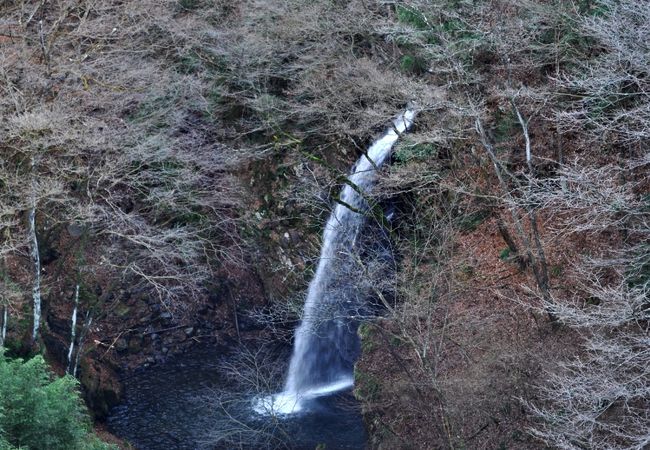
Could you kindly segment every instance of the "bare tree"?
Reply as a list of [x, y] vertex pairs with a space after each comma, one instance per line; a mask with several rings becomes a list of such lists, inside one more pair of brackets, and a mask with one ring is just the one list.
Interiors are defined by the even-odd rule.
[[581, 97], [556, 110], [555, 119], [564, 132], [577, 131], [591, 142], [617, 142], [629, 148], [645, 143], [650, 137], [647, 125], [650, 121], [650, 103], [648, 99], [649, 84], [644, 74], [650, 66], [647, 39], [650, 10], [645, 2], [604, 0], [595, 7], [599, 13], [582, 15], [576, 25], [583, 35], [594, 42], [599, 51], [598, 56], [577, 62], [580, 70], [559, 75], [555, 80], [561, 90], [559, 94], [581, 92]]
[[530, 407], [541, 422], [532, 432], [550, 445], [566, 449], [583, 448], [608, 448], [643, 449], [650, 443], [650, 423], [647, 413], [650, 391], [647, 325], [649, 319], [647, 302], [650, 285], [647, 274], [650, 231], [645, 200], [634, 194], [635, 189], [633, 183], [621, 183], [621, 175], [627, 171], [647, 168], [648, 161], [629, 161], [625, 168], [613, 167], [587, 168], [580, 164], [563, 168], [560, 175], [536, 187], [534, 194], [536, 200], [554, 206], [557, 232], [588, 235], [592, 239], [612, 230], [626, 234], [625, 243], [619, 248], [605, 247], [600, 249], [600, 255], [586, 256], [574, 263], [570, 276], [576, 288], [569, 298], [554, 296], [553, 301], [544, 303], [562, 323], [580, 330], [585, 337], [583, 356], [562, 364], [559, 370], [549, 375], [549, 384], [540, 386], [540, 401]]
[[271, 350], [268, 343], [262, 342], [249, 342], [241, 347], [236, 356], [225, 360], [222, 367], [227, 380], [222, 389], [212, 391], [202, 399], [214, 413], [206, 419], [206, 432], [197, 437], [197, 441], [209, 448], [226, 445], [230, 448], [244, 449], [249, 448], [266, 448], [273, 449], [288, 448], [292, 438], [287, 433], [286, 424], [280, 416], [269, 411], [270, 415], [256, 417], [251, 415], [251, 409], [256, 401], [260, 401], [281, 390], [284, 377], [286, 355], [279, 355]]
[[[16, 25], [17, 34], [2, 49], [0, 138], [2, 157], [2, 232], [20, 244], [7, 246], [6, 254], [15, 273], [21, 266], [14, 264], [28, 249], [31, 271], [33, 323], [32, 338], [37, 339], [42, 299], [47, 301], [47, 291], [68, 284], [60, 277], [50, 277], [48, 268], [42, 267], [42, 236], [48, 234], [47, 247], [85, 241], [85, 264], [97, 280], [116, 279], [154, 293], [168, 309], [181, 312], [202, 299], [216, 264], [241, 265], [247, 251], [239, 234], [244, 219], [244, 189], [233, 172], [255, 152], [216, 143], [214, 127], [209, 123], [211, 86], [207, 68], [198, 73], [181, 73], [179, 59], [195, 57], [208, 67], [210, 55], [203, 53], [213, 39], [200, 31], [207, 28], [195, 25], [205, 19], [197, 15], [172, 21], [176, 2], [167, 2], [159, 20], [152, 20], [148, 5], [122, 5], [108, 2], [85, 5], [75, 1], [55, 2], [26, 1], [6, 5], [6, 22]], [[171, 40], [151, 47], [140, 31], [142, 22], [162, 24]], [[74, 235], [60, 232], [70, 226], [80, 231]], [[10, 274], [22, 283], [26, 281], [25, 273]], [[68, 259], [68, 248], [61, 248], [62, 259]], [[151, 57], [143, 68], [143, 51]], [[24, 227], [20, 219], [24, 211], [28, 219]], [[167, 54], [165, 48], [174, 48], [178, 55]], [[76, 278], [75, 270], [62, 278]], [[201, 48], [199, 56], [189, 49]]]

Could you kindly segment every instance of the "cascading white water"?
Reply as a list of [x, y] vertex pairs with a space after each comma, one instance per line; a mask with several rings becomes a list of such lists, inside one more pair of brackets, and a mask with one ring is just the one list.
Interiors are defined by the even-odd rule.
[[365, 214], [369, 206], [363, 196], [376, 182], [378, 169], [388, 158], [400, 135], [411, 127], [416, 114], [414, 110], [408, 110], [394, 119], [393, 124], [368, 150], [356, 163], [340, 196], [340, 200], [328, 220], [324, 230], [321, 254], [315, 275], [310, 284], [301, 323], [296, 332], [293, 352], [287, 378], [283, 392], [257, 400], [254, 406], [255, 411], [262, 414], [289, 414], [302, 410], [306, 400], [350, 388], [353, 383], [353, 367], [357, 353], [358, 341], [353, 315], [359, 303], [359, 293], [355, 288], [355, 280], [349, 278], [355, 263], [351, 256], [366, 218]]

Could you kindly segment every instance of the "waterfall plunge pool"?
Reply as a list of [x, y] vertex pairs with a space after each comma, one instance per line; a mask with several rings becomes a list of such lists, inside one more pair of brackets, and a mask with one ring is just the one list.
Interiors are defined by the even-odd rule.
[[[228, 358], [220, 349], [196, 347], [185, 354], [170, 358], [164, 363], [137, 370], [123, 380], [125, 392], [122, 402], [111, 411], [107, 422], [109, 430], [114, 434], [128, 441], [138, 450], [243, 449], [283, 448], [299, 450], [312, 450], [322, 443], [328, 449], [355, 450], [364, 448], [366, 441], [365, 429], [356, 401], [352, 395], [350, 385], [334, 392], [301, 402], [302, 411], [288, 415], [278, 414], [269, 416], [255, 412], [254, 407], [263, 397], [253, 395], [241, 398], [236, 404], [233, 418], [252, 430], [257, 429], [276, 434], [267, 445], [263, 442], [247, 445], [236, 446], [228, 442], [215, 443], [215, 437], [225, 433], [232, 433], [234, 422], [226, 417], [225, 412], [215, 408], [212, 398], [215, 391], [228, 384], [222, 369], [224, 361]], [[231, 392], [236, 399], [237, 392]]]

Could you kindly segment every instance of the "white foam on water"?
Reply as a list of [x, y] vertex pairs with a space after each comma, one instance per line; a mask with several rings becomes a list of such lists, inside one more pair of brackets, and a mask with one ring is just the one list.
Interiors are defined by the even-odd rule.
[[262, 415], [285, 415], [297, 413], [303, 410], [306, 401], [315, 398], [332, 394], [349, 388], [353, 386], [353, 378], [344, 378], [333, 383], [312, 388], [300, 393], [292, 392], [283, 392], [255, 399], [253, 407], [254, 411]]
[[296, 394], [283, 392], [260, 398], [256, 398], [254, 402], [253, 409], [255, 412], [261, 415], [284, 415], [296, 413], [302, 410], [302, 406], [299, 398]]

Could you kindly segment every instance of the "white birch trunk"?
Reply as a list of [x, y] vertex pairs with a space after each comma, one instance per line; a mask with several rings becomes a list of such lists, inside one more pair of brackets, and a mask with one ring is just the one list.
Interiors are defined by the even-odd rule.
[[41, 313], [41, 270], [40, 255], [38, 245], [38, 241], [36, 233], [35, 219], [36, 211], [36, 189], [34, 177], [34, 170], [35, 162], [33, 156], [31, 161], [32, 173], [32, 182], [31, 205], [28, 218], [29, 224], [29, 236], [31, 243], [31, 254], [34, 272], [33, 289], [32, 295], [33, 299], [33, 327], [32, 340], [36, 341], [40, 327]]
[[7, 325], [8, 321], [8, 307], [4, 305], [3, 311], [3, 315], [2, 328], [0, 334], [0, 346], [3, 346], [6, 338]]
[[74, 365], [72, 375], [76, 378], [77, 371], [79, 366], [80, 358], [84, 341], [85, 336], [89, 330], [92, 323], [92, 317], [90, 316], [90, 312], [86, 312], [86, 323], [84, 327], [80, 336]]
[[72, 313], [71, 322], [71, 332], [70, 345], [68, 355], [68, 362], [66, 370], [66, 373], [70, 373], [72, 362], [72, 358], [76, 333], [76, 328], [77, 314], [79, 298], [79, 284], [77, 284], [75, 289], [74, 300], [74, 308]]

